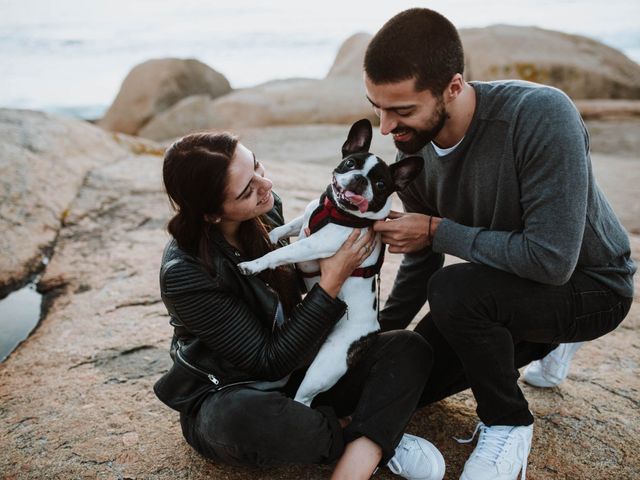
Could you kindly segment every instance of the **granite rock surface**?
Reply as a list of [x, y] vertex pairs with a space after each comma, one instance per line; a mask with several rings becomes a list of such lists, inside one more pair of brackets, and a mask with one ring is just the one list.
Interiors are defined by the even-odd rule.
[[[57, 230], [58, 240], [40, 284], [49, 307], [36, 332], [0, 365], [0, 471], [5, 479], [77, 478], [127, 479], [328, 479], [330, 466], [286, 466], [261, 470], [230, 467], [210, 462], [197, 455], [182, 439], [177, 414], [158, 402], [150, 387], [169, 365], [168, 347], [171, 334], [167, 315], [158, 293], [158, 269], [161, 251], [168, 238], [164, 228], [171, 211], [161, 187], [161, 146], [133, 138], [107, 141], [96, 127], [68, 125], [67, 121], [49, 117], [41, 131], [66, 128], [68, 142], [78, 142], [95, 128], [95, 149], [110, 152], [108, 161], [97, 161], [76, 185], [63, 222]], [[640, 443], [639, 426], [640, 300], [637, 296], [628, 319], [613, 333], [588, 344], [577, 353], [568, 380], [555, 389], [543, 390], [522, 386], [536, 420], [527, 478], [535, 480], [588, 478], [593, 479], [632, 479], [640, 476]], [[263, 161], [284, 201], [287, 218], [300, 213], [308, 201], [322, 191], [339, 159], [339, 151], [349, 127], [345, 125], [255, 128], [240, 131], [242, 141]], [[447, 478], [457, 478], [472, 446], [458, 444], [452, 437], [468, 437], [476, 423], [474, 398], [467, 391], [416, 412], [407, 431], [431, 439], [447, 459]], [[626, 214], [638, 204], [637, 173], [640, 169], [637, 151], [598, 153], [595, 134], [593, 161], [597, 176], [632, 235], [634, 258], [640, 262], [640, 217]], [[382, 273], [382, 298], [387, 296], [400, 258], [389, 254]], [[389, 160], [394, 157], [391, 141], [376, 134], [372, 150]], [[13, 112], [13, 119], [25, 121], [31, 113]], [[14, 149], [19, 142], [12, 137], [2, 148]], [[399, 478], [382, 469], [376, 478]], [[39, 156], [55, 155], [42, 145]], [[618, 129], [599, 126], [606, 133]], [[94, 150], [87, 144], [87, 156]]]

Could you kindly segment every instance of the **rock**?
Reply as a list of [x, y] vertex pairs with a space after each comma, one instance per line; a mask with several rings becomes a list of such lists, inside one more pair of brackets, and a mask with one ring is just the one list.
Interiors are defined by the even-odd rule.
[[361, 118], [367, 118], [377, 123], [377, 119], [365, 97], [362, 81], [362, 69], [364, 53], [372, 35], [359, 33], [351, 36], [343, 43], [326, 78], [321, 80], [296, 78], [270, 81], [252, 88], [238, 90], [217, 99], [207, 95], [191, 95], [150, 119], [138, 132], [140, 136], [158, 141], [175, 138], [188, 133], [205, 130], [278, 125], [294, 125], [328, 123], [351, 123]]
[[640, 118], [618, 118], [605, 120], [591, 120], [586, 123], [589, 133], [592, 162], [596, 181], [606, 194], [609, 201], [612, 205], [616, 214], [627, 231], [640, 236], [640, 203], [637, 192], [640, 181], [640, 170], [638, 162], [638, 153], [640, 149]]
[[348, 38], [341, 46], [335, 60], [326, 77], [326, 78], [341, 77], [348, 77], [362, 80], [364, 57], [366, 49], [373, 35], [365, 33], [357, 33]]
[[230, 84], [224, 76], [198, 60], [188, 59], [165, 58], [150, 60], [138, 65], [132, 69], [123, 82], [119, 92], [106, 114], [98, 123], [104, 129], [135, 135], [151, 118], [167, 109], [185, 97], [197, 94], [205, 94], [212, 98], [223, 95], [231, 91]]
[[330, 123], [340, 124], [353, 122], [362, 118], [368, 118], [373, 121], [377, 120], [365, 95], [362, 79], [342, 76], [320, 80], [306, 79], [290, 79], [273, 81], [251, 88], [236, 91], [214, 100], [201, 96], [188, 98], [152, 119], [140, 132], [142, 136], [155, 140], [163, 140], [180, 136], [194, 131], [279, 125], [296, 125]]
[[[617, 155], [593, 153], [592, 160], [595, 177], [600, 187], [606, 192], [608, 200], [612, 205], [617, 216], [627, 231], [640, 235], [640, 203], [637, 192], [640, 179], [640, 170], [637, 158], [623, 157]], [[624, 172], [624, 180], [619, 176]]]
[[[235, 91], [216, 99], [209, 95], [191, 95], [163, 111], [155, 114], [139, 131], [139, 135], [154, 140], [170, 139], [195, 131], [247, 127], [328, 123], [350, 123], [361, 118], [368, 118], [377, 124], [377, 119], [365, 97], [361, 74], [364, 54], [372, 35], [360, 32], [348, 38], [342, 45], [325, 79], [292, 79], [276, 80], [254, 87]], [[461, 37], [465, 46], [466, 60], [466, 78], [470, 80], [490, 80], [506, 78], [519, 78], [555, 86], [562, 89], [575, 99], [596, 98], [640, 98], [640, 67], [616, 50], [588, 38], [530, 27], [495, 26], [478, 29], [460, 29]], [[638, 115], [637, 100], [626, 103], [582, 103], [581, 107], [588, 118], [616, 115]]]
[[362, 79], [340, 78], [330, 78], [325, 80], [291, 81], [286, 80], [273, 82], [251, 89], [228, 95], [215, 101], [211, 105], [219, 126], [230, 127], [244, 127], [278, 125], [296, 125], [326, 123], [340, 124], [353, 122], [361, 118], [376, 119], [369, 103], [366, 99]]
[[490, 80], [508, 78], [518, 78], [554, 86], [561, 89], [574, 99], [595, 98], [640, 99], [640, 66], [618, 51], [592, 39], [539, 28], [498, 25], [484, 28], [461, 29], [460, 33], [465, 50], [466, 62], [465, 79], [470, 80]]
[[158, 141], [178, 137], [188, 133], [209, 129], [218, 122], [213, 117], [211, 107], [213, 101], [208, 95], [193, 95], [179, 101], [175, 105], [153, 117], [139, 132], [140, 136]]
[[637, 160], [640, 147], [640, 118], [629, 118], [619, 117], [617, 118], [612, 118], [592, 120], [587, 120], [586, 123], [590, 138], [590, 147], [592, 152], [603, 153], [611, 157], [632, 158]]
[[[459, 29], [465, 52], [465, 79], [470, 80], [493, 80], [509, 78], [518, 78], [559, 87], [574, 99], [596, 98], [623, 99], [638, 99], [640, 95], [640, 66], [620, 52], [597, 41], [581, 36], [532, 27], [499, 25], [483, 28]], [[327, 77], [346, 76], [353, 78], [361, 78], [363, 57], [372, 35], [358, 33], [348, 38], [341, 47]], [[584, 110], [589, 114], [601, 115], [615, 113], [636, 115], [638, 107], [634, 104], [601, 104], [597, 106], [593, 104]]]
[[[171, 330], [157, 287], [160, 254], [168, 237], [164, 229], [170, 213], [161, 182], [161, 157], [132, 149], [91, 170], [71, 205], [43, 281], [64, 274], [66, 287], [47, 297], [50, 305], [36, 332], [0, 365], [0, 470], [6, 478], [41, 479], [44, 471], [50, 478], [117, 478], [265, 480], [322, 479], [330, 475], [330, 466], [299, 465], [262, 469], [246, 469], [209, 462], [194, 452], [182, 438], [177, 414], [160, 403], [152, 393], [152, 385], [169, 364], [168, 352]], [[637, 409], [640, 385], [638, 380], [640, 313], [637, 296], [628, 319], [613, 333], [588, 344], [577, 353], [568, 380], [555, 389], [541, 390], [523, 386], [536, 420], [527, 478], [541, 480], [572, 478], [635, 478], [640, 469]], [[244, 143], [259, 155], [283, 198], [288, 219], [301, 212], [308, 201], [322, 191], [339, 159], [348, 125], [306, 125], [246, 129], [239, 132]], [[448, 478], [457, 478], [472, 446], [458, 444], [450, 437], [470, 434], [475, 424], [475, 402], [467, 391], [416, 412], [407, 431], [431, 439], [446, 457]], [[629, 165], [616, 163], [604, 156], [593, 156], [615, 189], [624, 183], [629, 195], [612, 202], [637, 203], [638, 193], [630, 188], [634, 179], [627, 180]], [[388, 295], [400, 257], [388, 254], [382, 273], [382, 299]], [[387, 159], [393, 159], [393, 142], [375, 132], [372, 150]], [[640, 235], [632, 236], [634, 258], [640, 260]], [[390, 480], [398, 478], [382, 468], [375, 478]], [[112, 147], [117, 153], [122, 145], [115, 137]]]
[[112, 135], [88, 123], [38, 112], [0, 109], [0, 229], [3, 233], [0, 237], [0, 290], [19, 284], [40, 267], [43, 258], [55, 240], [68, 208], [78, 191], [87, 172], [92, 168], [115, 161], [126, 153], [113, 139]]
[[584, 120], [600, 119], [614, 119], [634, 117], [640, 117], [640, 100], [622, 100], [604, 99], [588, 100], [576, 100], [575, 103], [580, 112]]

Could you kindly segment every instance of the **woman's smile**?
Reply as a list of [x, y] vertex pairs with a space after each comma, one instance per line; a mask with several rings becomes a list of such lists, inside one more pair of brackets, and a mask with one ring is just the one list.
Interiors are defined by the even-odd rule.
[[263, 197], [258, 201], [257, 205], [261, 205], [269, 201], [270, 197], [272, 197], [271, 189], [269, 189]]

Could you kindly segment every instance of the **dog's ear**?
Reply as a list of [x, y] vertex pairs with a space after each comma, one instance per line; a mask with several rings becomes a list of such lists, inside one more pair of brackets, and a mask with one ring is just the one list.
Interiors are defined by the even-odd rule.
[[342, 147], [342, 159], [352, 154], [362, 152], [368, 152], [369, 150], [372, 138], [372, 125], [368, 119], [361, 119], [352, 125], [346, 141]]
[[396, 191], [401, 191], [412, 181], [416, 178], [423, 168], [424, 162], [423, 158], [419, 156], [409, 156], [389, 166], [394, 183]]

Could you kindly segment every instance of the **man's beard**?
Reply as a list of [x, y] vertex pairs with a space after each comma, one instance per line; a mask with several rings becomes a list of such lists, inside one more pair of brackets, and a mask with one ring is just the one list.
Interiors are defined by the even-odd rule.
[[415, 154], [435, 138], [444, 126], [448, 117], [442, 98], [438, 98], [438, 102], [431, 123], [433, 124], [430, 128], [418, 130], [410, 127], [402, 126], [397, 127], [390, 133], [395, 134], [408, 131], [412, 132], [412, 136], [410, 140], [403, 142], [393, 140], [397, 149], [406, 154]]

